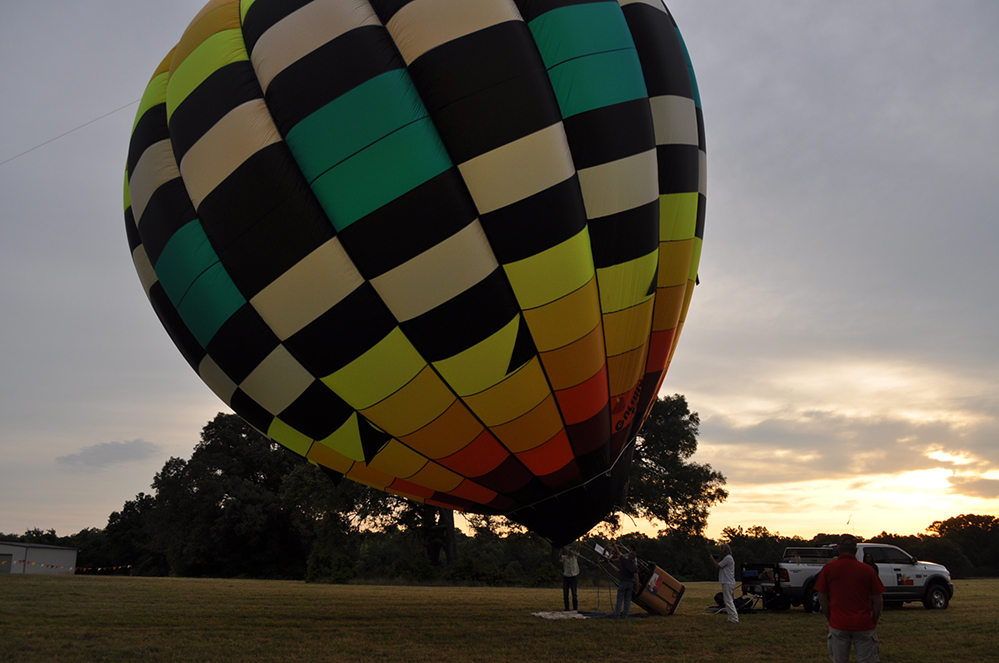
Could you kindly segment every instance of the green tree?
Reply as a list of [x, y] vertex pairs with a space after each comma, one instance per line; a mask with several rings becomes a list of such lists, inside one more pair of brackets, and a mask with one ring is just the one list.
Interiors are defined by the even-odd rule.
[[648, 419], [636, 438], [634, 458], [629, 482], [627, 504], [619, 511], [626, 515], [663, 523], [667, 531], [676, 531], [691, 536], [702, 536], [706, 527], [709, 508], [725, 500], [729, 493], [724, 489], [725, 477], [709, 465], [689, 461], [696, 451], [699, 426], [699, 414], [690, 411], [684, 396], [678, 394], [656, 400]]
[[882, 531], [882, 532], [866, 540], [871, 543], [879, 543], [893, 545], [911, 552], [911, 549], [921, 544], [923, 537], [912, 535], [901, 535]]
[[60, 538], [58, 545], [77, 549], [76, 567], [81, 568], [87, 568], [97, 566], [118, 566], [118, 564], [109, 564], [105, 561], [108, 557], [107, 552], [107, 537], [105, 531], [97, 528], [85, 528], [75, 534]]
[[273, 577], [304, 577], [308, 549], [311, 544], [309, 533], [302, 530], [292, 507], [281, 499], [281, 488], [285, 477], [303, 463], [302, 459], [256, 431], [237, 416], [220, 414], [205, 426], [190, 461], [171, 457], [154, 479], [155, 507], [151, 522], [154, 546], [163, 551], [173, 574], [186, 575]]
[[21, 542], [55, 546], [60, 545], [60, 539], [53, 528], [44, 531], [39, 528], [32, 528], [25, 531], [24, 535], [18, 538]]
[[307, 562], [306, 581], [344, 583], [364, 572], [360, 560], [362, 547], [369, 536], [365, 532], [393, 531], [391, 515], [396, 501], [401, 499], [353, 481], [345, 480], [335, 473], [329, 473], [307, 463], [302, 463], [284, 478], [280, 494], [282, 502], [291, 510], [294, 525], [302, 538], [313, 540]]
[[279, 494], [281, 501], [292, 513], [296, 527], [304, 537], [314, 536], [319, 545], [341, 545], [345, 539], [358, 531], [363, 524], [369, 521], [369, 512], [381, 508], [376, 506], [385, 494], [362, 484], [337, 477], [335, 481], [321, 469], [302, 461], [283, 477]]
[[926, 530], [958, 545], [973, 565], [975, 574], [992, 576], [999, 575], [999, 518], [989, 515], [962, 514], [942, 521], [935, 521]]
[[805, 546], [810, 544], [799, 537], [789, 537], [783, 536], [778, 532], [772, 533], [764, 526], [754, 525], [748, 527], [744, 530], [741, 526], [724, 528], [721, 535], [731, 546], [733, 555], [739, 563], [746, 562], [777, 562], [782, 558], [784, 551], [787, 547]]
[[453, 511], [448, 509], [389, 495], [383, 494], [378, 513], [369, 517], [369, 521], [375, 524], [381, 532], [400, 532], [407, 542], [407, 547], [422, 550], [431, 566], [449, 565], [454, 562], [457, 552]]
[[953, 578], [967, 578], [973, 575], [975, 571], [973, 565], [969, 559], [957, 544], [950, 540], [932, 536], [922, 536], [919, 543], [905, 549], [918, 559], [943, 564], [948, 570]]
[[167, 575], [170, 571], [166, 556], [153, 544], [156, 498], [152, 495], [141, 492], [132, 500], [126, 501], [121, 510], [111, 513], [104, 531], [106, 542], [104, 562], [90, 564], [95, 566], [104, 565], [108, 566], [131, 565], [134, 575]]

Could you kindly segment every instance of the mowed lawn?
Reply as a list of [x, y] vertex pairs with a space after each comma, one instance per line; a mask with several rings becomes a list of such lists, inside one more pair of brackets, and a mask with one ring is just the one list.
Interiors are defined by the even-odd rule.
[[[625, 619], [543, 619], [531, 613], [562, 610], [561, 590], [348, 585], [313, 585], [291, 581], [0, 575], [0, 661], [431, 661], [435, 662], [590, 661], [722, 661], [726, 663], [827, 661], [825, 619], [797, 608], [786, 612], [761, 612], [743, 615], [735, 626], [706, 610], [719, 586], [713, 583], [690, 583], [677, 615]], [[979, 662], [999, 659], [999, 579], [957, 581], [955, 597], [948, 610], [930, 612], [917, 603], [885, 612], [880, 629], [883, 662]], [[580, 588], [580, 608], [585, 611], [609, 611], [609, 589]]]

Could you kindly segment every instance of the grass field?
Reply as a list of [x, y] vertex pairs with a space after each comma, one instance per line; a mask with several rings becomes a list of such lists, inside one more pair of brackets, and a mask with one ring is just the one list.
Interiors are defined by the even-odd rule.
[[[706, 610], [719, 586], [713, 583], [690, 583], [678, 614], [668, 617], [546, 620], [531, 613], [562, 610], [561, 589], [525, 589], [311, 585], [290, 581], [0, 575], [0, 661], [431, 661], [435, 662], [596, 661], [723, 661], [727, 663], [827, 661], [825, 619], [797, 608], [783, 613], [761, 612], [742, 616], [735, 626]], [[948, 610], [930, 611], [915, 603], [886, 612], [879, 628], [883, 662], [981, 662], [999, 659], [999, 579], [957, 581], [955, 597]], [[580, 609], [608, 611], [608, 588], [594, 588], [580, 588]]]

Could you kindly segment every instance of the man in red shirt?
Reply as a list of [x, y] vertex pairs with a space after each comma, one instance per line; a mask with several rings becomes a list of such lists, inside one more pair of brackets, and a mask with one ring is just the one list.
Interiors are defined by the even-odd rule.
[[839, 558], [825, 565], [819, 575], [815, 585], [823, 612], [829, 624], [828, 649], [833, 663], [848, 663], [851, 645], [856, 647], [858, 663], [880, 663], [876, 626], [882, 612], [885, 588], [876, 571], [856, 558], [857, 542], [851, 534], [842, 534], [839, 543]]

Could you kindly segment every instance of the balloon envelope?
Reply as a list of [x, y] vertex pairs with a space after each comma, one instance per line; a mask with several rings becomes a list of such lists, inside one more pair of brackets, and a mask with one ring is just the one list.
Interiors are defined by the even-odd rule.
[[674, 351], [696, 278], [703, 231], [705, 170], [703, 122], [694, 77], [674, 21], [660, 1], [480, 0], [213, 0], [203, 9], [156, 71], [143, 96], [133, 129], [126, 169], [125, 220], [134, 263], [153, 308], [184, 357], [213, 391], [252, 426], [327, 470], [410, 499], [459, 510], [508, 516], [560, 544], [596, 525], [621, 497], [631, 460], [631, 443], [648, 413]]

